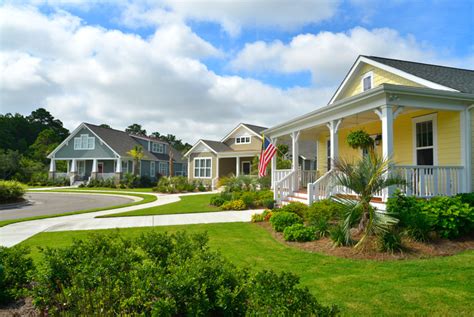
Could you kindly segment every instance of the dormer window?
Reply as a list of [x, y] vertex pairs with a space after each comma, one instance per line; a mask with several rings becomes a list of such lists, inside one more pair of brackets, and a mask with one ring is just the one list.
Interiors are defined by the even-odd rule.
[[95, 147], [95, 138], [93, 137], [89, 137], [89, 135], [87, 134], [82, 134], [78, 137], [75, 137], [74, 140], [74, 150], [93, 150]]
[[362, 91], [365, 91], [370, 89], [373, 88], [373, 73], [371, 72], [367, 72], [362, 78]]
[[159, 143], [153, 142], [151, 147], [151, 151], [154, 153], [164, 153], [165, 151], [165, 145], [161, 143]]
[[251, 137], [249, 136], [243, 136], [241, 137], [236, 137], [236, 144], [250, 144], [251, 140]]

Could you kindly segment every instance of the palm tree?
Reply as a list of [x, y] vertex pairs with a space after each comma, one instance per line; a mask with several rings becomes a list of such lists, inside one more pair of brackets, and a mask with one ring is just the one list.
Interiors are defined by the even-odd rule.
[[145, 154], [144, 155], [143, 147], [138, 145], [135, 145], [131, 150], [127, 152], [133, 159], [134, 161], [134, 168], [133, 173], [134, 175], [138, 175], [138, 168], [140, 161], [144, 158]]
[[405, 184], [404, 179], [390, 173], [391, 159], [385, 159], [371, 151], [369, 155], [365, 156], [360, 160], [354, 163], [341, 159], [334, 161], [334, 166], [336, 173], [336, 183], [355, 193], [357, 197], [356, 201], [345, 198], [337, 197], [334, 199], [344, 205], [346, 209], [346, 218], [343, 225], [348, 244], [350, 240], [350, 230], [352, 226], [360, 218], [358, 226], [358, 234], [363, 234], [356, 247], [362, 246], [368, 236], [384, 232], [388, 230], [392, 225], [397, 223], [397, 219], [388, 214], [377, 212], [375, 208], [369, 204], [375, 195], [390, 186]]

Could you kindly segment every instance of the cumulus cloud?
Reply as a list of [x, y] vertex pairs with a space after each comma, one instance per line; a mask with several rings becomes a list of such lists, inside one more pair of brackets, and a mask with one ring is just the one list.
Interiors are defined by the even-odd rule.
[[369, 30], [361, 27], [357, 27], [342, 33], [321, 32], [317, 34], [303, 34], [293, 37], [289, 43], [284, 43], [278, 40], [270, 43], [260, 41], [248, 44], [244, 47], [230, 63], [232, 68], [239, 71], [258, 72], [296, 73], [306, 71], [311, 71], [314, 84], [334, 84], [343, 77], [358, 55], [375, 55], [402, 59], [426, 61], [432, 61], [436, 59], [434, 51], [419, 42], [411, 35], [403, 36], [393, 29], [384, 28]]
[[159, 25], [166, 21], [174, 21], [178, 19], [214, 22], [220, 24], [227, 33], [234, 36], [239, 34], [242, 28], [249, 27], [259, 27], [263, 28], [274, 27], [284, 30], [293, 30], [299, 27], [324, 20], [333, 17], [339, 4], [339, 0], [304, 0], [297, 3], [291, 0], [260, 0], [246, 1], [224, 0], [211, 0], [203, 1], [199, 0], [179, 1], [170, 0], [154, 1], [144, 0], [127, 4], [123, 13], [123, 22], [131, 26]]
[[0, 36], [2, 43], [0, 50], [0, 113], [13, 112], [27, 113], [39, 106], [44, 106], [60, 119], [71, 129], [83, 121], [108, 124], [121, 130], [133, 122], [142, 123], [149, 132], [173, 133], [191, 143], [200, 137], [219, 138], [239, 122], [249, 122], [269, 126], [314, 109], [316, 105], [324, 104], [330, 96], [331, 91], [306, 88], [278, 89], [256, 80], [233, 76], [218, 75], [208, 69], [200, 59], [220, 57], [221, 52], [196, 34], [188, 27], [181, 23], [166, 24], [158, 28], [153, 35], [145, 39], [137, 35], [87, 25], [75, 16], [59, 11], [50, 15], [45, 15], [31, 7], [22, 8], [5, 6], [0, 9]]

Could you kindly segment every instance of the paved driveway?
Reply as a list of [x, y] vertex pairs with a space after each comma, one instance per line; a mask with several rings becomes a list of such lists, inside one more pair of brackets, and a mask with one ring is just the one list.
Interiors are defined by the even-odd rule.
[[110, 207], [133, 202], [134, 200], [128, 197], [124, 197], [104, 195], [76, 194], [61, 193], [26, 193], [25, 198], [32, 202], [30, 204], [21, 206], [17, 208], [7, 209], [0, 210], [0, 220], [4, 220], [17, 219], [38, 216], [60, 214], [70, 212], [90, 209]]

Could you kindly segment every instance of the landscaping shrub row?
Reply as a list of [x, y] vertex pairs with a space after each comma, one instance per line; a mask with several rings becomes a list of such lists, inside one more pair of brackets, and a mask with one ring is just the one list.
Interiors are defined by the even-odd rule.
[[[381, 251], [386, 252], [397, 252], [402, 250], [402, 236], [407, 236], [416, 241], [425, 242], [435, 237], [454, 239], [471, 233], [474, 229], [474, 194], [462, 194], [455, 197], [435, 197], [429, 200], [406, 196], [397, 191], [387, 202], [387, 214], [395, 218], [395, 222], [389, 229], [378, 234], [378, 244]], [[254, 215], [251, 221], [256, 222], [268, 220], [276, 232], [283, 232], [284, 240], [291, 241], [310, 241], [329, 236], [335, 246], [347, 246], [355, 244], [348, 229], [353, 228], [360, 222], [361, 214], [356, 203], [351, 210], [338, 202], [327, 199], [316, 202], [310, 206], [297, 202], [289, 203], [281, 208], [266, 212], [260, 215]]]
[[241, 210], [248, 209], [263, 208], [272, 209], [274, 206], [273, 192], [269, 190], [261, 190], [259, 191], [224, 191], [217, 195], [211, 198], [210, 204], [215, 206], [220, 207], [224, 210]]
[[198, 191], [202, 192], [210, 190], [210, 188], [206, 186], [201, 182], [193, 181], [188, 181], [187, 177], [181, 176], [177, 176], [175, 177], [162, 177], [158, 182], [157, 186], [153, 188], [153, 191], [163, 193], [174, 193], [193, 192]]
[[21, 183], [17, 181], [8, 181], [0, 180], [0, 203], [6, 203], [18, 201], [22, 198], [25, 193], [26, 189], [26, 186]]
[[173, 234], [151, 232], [134, 239], [123, 238], [118, 233], [103, 235], [94, 235], [85, 240], [77, 240], [66, 248], [47, 248], [42, 250], [43, 260], [35, 269], [25, 248], [0, 248], [0, 300], [4, 304], [27, 295], [33, 297], [33, 304], [40, 310], [42, 315], [97, 315], [104, 316], [115, 315], [176, 316], [286, 316], [290, 315], [307, 316], [334, 316], [339, 312], [336, 306], [322, 306], [306, 287], [300, 287], [298, 277], [290, 273], [266, 271], [254, 272], [247, 269], [237, 268], [218, 253], [209, 249], [207, 234], [188, 235], [184, 232]]

